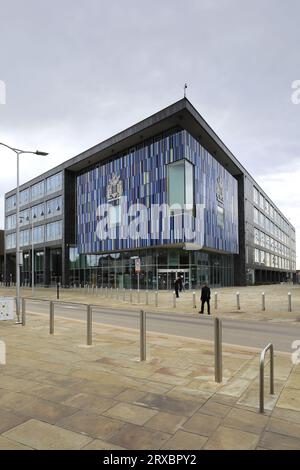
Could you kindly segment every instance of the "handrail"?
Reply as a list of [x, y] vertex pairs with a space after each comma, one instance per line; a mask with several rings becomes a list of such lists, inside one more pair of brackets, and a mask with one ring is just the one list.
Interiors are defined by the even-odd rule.
[[265, 357], [268, 350], [270, 350], [270, 394], [274, 396], [274, 348], [272, 343], [269, 343], [262, 351], [260, 356], [260, 360], [259, 364], [260, 368], [259, 393], [260, 405], [260, 413], [264, 413], [264, 375]]

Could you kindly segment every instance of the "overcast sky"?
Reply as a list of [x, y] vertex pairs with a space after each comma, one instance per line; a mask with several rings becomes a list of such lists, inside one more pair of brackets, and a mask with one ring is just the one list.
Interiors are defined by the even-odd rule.
[[[300, 174], [300, 106], [292, 103], [292, 83], [300, 77], [300, 0], [253, 0], [249, 1], [233, 0], [51, 0], [0, 0], [0, 80], [6, 85], [6, 104], [0, 104], [0, 141], [22, 148], [47, 150], [50, 154], [47, 158], [23, 156], [21, 167], [21, 183], [92, 146], [183, 97], [183, 84], [188, 82], [188, 97], [192, 103], [298, 230], [298, 247], [300, 240], [300, 203], [299, 196]], [[4, 227], [3, 212], [3, 194], [15, 186], [16, 165], [14, 155], [0, 148], [0, 227]]]

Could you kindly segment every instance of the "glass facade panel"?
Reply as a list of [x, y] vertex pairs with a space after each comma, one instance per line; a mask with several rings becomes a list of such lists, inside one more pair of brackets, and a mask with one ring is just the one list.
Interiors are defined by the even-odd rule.
[[5, 206], [7, 211], [15, 209], [16, 205], [16, 195], [13, 195], [6, 199], [6, 203]]
[[26, 189], [20, 192], [20, 206], [27, 204], [30, 202], [30, 194], [29, 189]]
[[32, 201], [40, 198], [44, 196], [45, 190], [45, 182], [44, 180], [36, 184], [31, 187], [31, 199]]
[[62, 239], [62, 221], [57, 221], [59, 222], [54, 222], [46, 225], [46, 241], [53, 241]]
[[50, 194], [54, 192], [59, 191], [62, 189], [62, 181], [63, 183], [62, 173], [60, 172], [46, 179], [46, 190], [47, 194]]
[[34, 243], [43, 243], [45, 240], [45, 230], [44, 225], [42, 225], [33, 228], [33, 239]]
[[62, 197], [60, 196], [58, 197], [47, 201], [46, 216], [48, 218], [61, 215], [62, 213]]
[[168, 198], [170, 206], [178, 204], [183, 208], [185, 203], [185, 180], [184, 161], [183, 160], [173, 163], [168, 166]]

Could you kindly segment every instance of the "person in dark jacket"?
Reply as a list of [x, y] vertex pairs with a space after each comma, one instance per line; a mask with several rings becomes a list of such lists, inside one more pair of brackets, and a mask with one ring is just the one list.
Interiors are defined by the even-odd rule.
[[206, 302], [207, 304], [207, 312], [209, 316], [210, 314], [210, 303], [211, 293], [210, 288], [209, 288], [207, 283], [204, 283], [204, 284], [201, 291], [201, 310], [198, 312], [201, 314], [205, 313], [204, 312], [204, 306]]
[[180, 281], [181, 280], [180, 277], [177, 277], [174, 283], [175, 295], [176, 293], [176, 298], [179, 298]]

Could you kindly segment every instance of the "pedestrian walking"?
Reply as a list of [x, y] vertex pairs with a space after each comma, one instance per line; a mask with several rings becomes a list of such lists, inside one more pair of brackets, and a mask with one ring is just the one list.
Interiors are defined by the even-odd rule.
[[199, 314], [203, 314], [204, 312], [204, 308], [206, 302], [207, 305], [207, 312], [209, 316], [210, 314], [210, 305], [211, 291], [207, 283], [208, 282], [205, 282], [201, 290], [201, 299], [200, 297], [201, 303], [201, 309], [199, 312]]
[[177, 277], [174, 283], [174, 287], [176, 296], [176, 298], [179, 298], [180, 281], [180, 277]]

